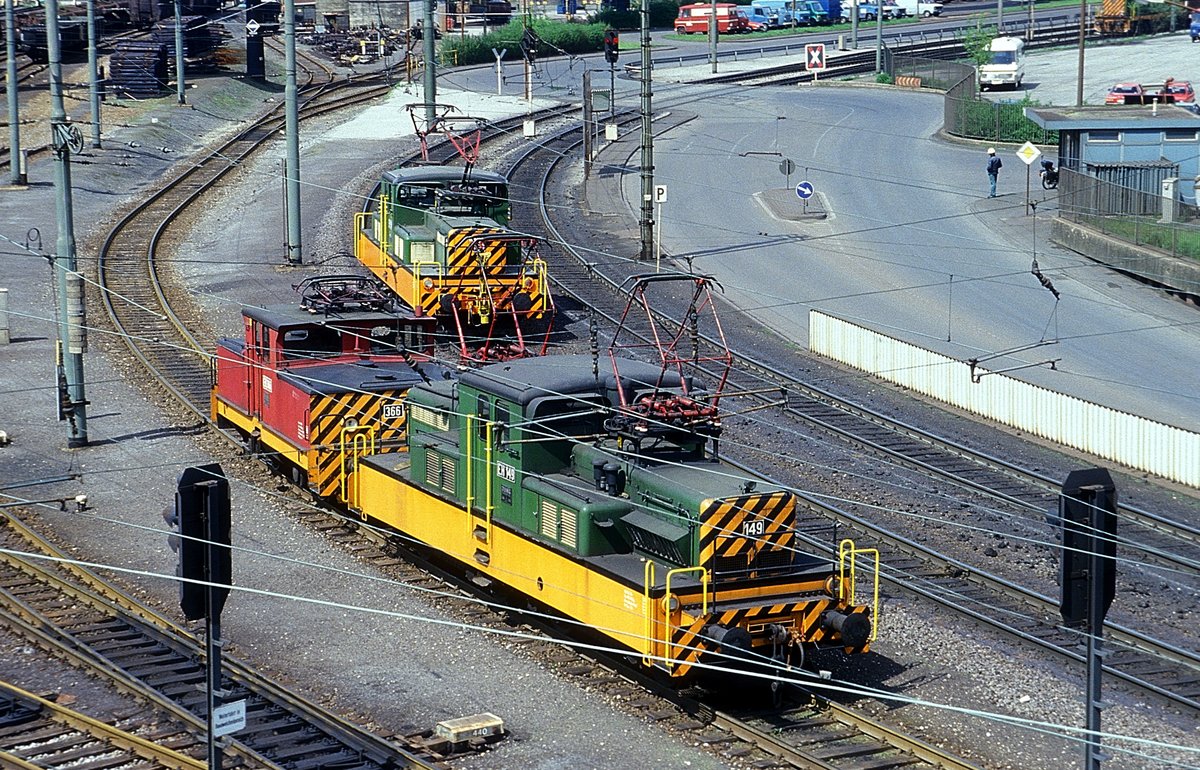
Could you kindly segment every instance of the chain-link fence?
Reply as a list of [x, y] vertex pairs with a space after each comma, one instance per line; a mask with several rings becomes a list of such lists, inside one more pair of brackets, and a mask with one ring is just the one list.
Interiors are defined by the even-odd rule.
[[906, 84], [900, 78], [912, 78], [906, 83], [917, 87], [944, 90], [944, 129], [952, 135], [998, 143], [1022, 143], [1030, 141], [1036, 144], [1057, 144], [1058, 132], [1044, 130], [1026, 117], [1023, 111], [1028, 102], [998, 103], [979, 98], [975, 68], [970, 64], [922, 57], [894, 54], [887, 50], [883, 66], [895, 83]]
[[[1164, 196], [1161, 190], [1151, 191], [1147, 183], [1138, 187], [1098, 178], [1091, 174], [1061, 168], [1058, 190], [1058, 217], [1084, 225], [1101, 233], [1138, 246], [1149, 246], [1174, 257], [1200, 259], [1200, 209], [1195, 205], [1182, 202], [1177, 194], [1170, 198]], [[1179, 183], [1193, 184], [1189, 178]]]

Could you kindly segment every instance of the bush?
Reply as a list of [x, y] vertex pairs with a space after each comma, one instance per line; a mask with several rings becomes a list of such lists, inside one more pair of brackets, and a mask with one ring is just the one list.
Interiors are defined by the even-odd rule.
[[1043, 130], [1024, 115], [1024, 108], [1038, 105], [1026, 95], [1020, 102], [1006, 103], [996, 103], [979, 99], [961, 101], [957, 113], [958, 122], [957, 131], [951, 132], [967, 137], [1007, 143], [1022, 143], [1029, 141], [1040, 144], [1057, 144], [1058, 132]]
[[876, 83], [885, 84], [893, 84], [893, 79], [891, 75], [885, 72], [881, 72], [876, 75], [875, 80]]
[[[520, 43], [524, 33], [524, 25], [519, 22], [511, 22], [505, 26], [481, 36], [458, 36], [448, 35], [443, 38], [442, 61], [463, 65], [495, 62], [492, 48], [507, 49], [504, 59], [509, 60], [521, 59], [522, 55]], [[603, 49], [603, 35], [607, 25], [595, 23], [578, 24], [544, 20], [535, 20], [531, 26], [540, 41], [536, 49], [536, 55], [540, 57], [564, 54], [578, 54], [596, 52]]]

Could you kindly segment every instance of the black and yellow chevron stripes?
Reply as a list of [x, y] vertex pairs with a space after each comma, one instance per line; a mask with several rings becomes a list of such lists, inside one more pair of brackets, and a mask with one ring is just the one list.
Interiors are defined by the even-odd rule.
[[743, 569], [753, 569], [757, 557], [765, 552], [788, 552], [794, 540], [795, 499], [788, 491], [779, 491], [765, 494], [754, 494], [712, 501], [700, 511], [701, 531], [699, 550], [699, 565], [712, 568], [714, 559], [719, 559], [723, 565], [737, 564]]
[[491, 276], [499, 277], [506, 266], [506, 258], [511, 240], [486, 237], [506, 235], [505, 231], [499, 228], [478, 226], [450, 230], [446, 238], [445, 251], [446, 275], [451, 276], [477, 276], [484, 270]]
[[335, 496], [339, 490], [344, 466], [341, 451], [342, 432], [352, 420], [357, 426], [371, 426], [375, 428], [374, 446], [377, 453], [398, 451], [403, 448], [406, 427], [404, 413], [400, 406], [405, 390], [379, 393], [348, 393], [312, 396], [310, 404], [309, 437], [311, 446], [308, 472], [311, 486], [322, 496]]
[[727, 628], [741, 628], [749, 633], [755, 646], [769, 644], [766, 626], [772, 624], [790, 629], [801, 642], [824, 647], [838, 644], [837, 632], [823, 627], [823, 616], [831, 609], [851, 613], [867, 613], [866, 606], [848, 607], [839, 605], [838, 600], [828, 597], [786, 602], [713, 612], [706, 616], [696, 618], [689, 626], [672, 628], [670, 652], [677, 664], [673, 674], [682, 675], [690, 664], [696, 661], [703, 652], [712, 647], [704, 642], [702, 634], [704, 628], [713, 624]]

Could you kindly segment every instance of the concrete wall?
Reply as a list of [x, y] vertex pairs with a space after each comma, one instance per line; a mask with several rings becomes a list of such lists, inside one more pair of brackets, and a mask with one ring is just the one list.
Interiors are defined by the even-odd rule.
[[1168, 256], [1109, 237], [1081, 225], [1055, 218], [1052, 223], [1050, 239], [1057, 244], [1076, 252], [1106, 266], [1143, 277], [1147, 280], [1200, 298], [1200, 261]]

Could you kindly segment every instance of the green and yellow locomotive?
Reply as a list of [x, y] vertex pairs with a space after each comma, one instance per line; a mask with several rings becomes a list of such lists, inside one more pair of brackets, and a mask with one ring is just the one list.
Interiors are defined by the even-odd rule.
[[355, 257], [418, 315], [434, 316], [458, 332], [464, 358], [485, 361], [512, 357], [512, 350], [469, 345], [472, 335], [492, 340], [497, 324], [519, 326], [547, 319], [554, 313], [545, 262], [537, 255], [538, 239], [508, 230], [510, 212], [507, 181], [503, 176], [490, 172], [443, 166], [418, 166], [385, 172], [366, 209], [355, 217]]
[[705, 666], [768, 669], [799, 664], [807, 650], [838, 647], [849, 653], [865, 651], [874, 635], [875, 603], [855, 601], [853, 566], [860, 553], [843, 541], [840, 564], [798, 546], [795, 496], [732, 472], [706, 452], [721, 430], [710, 400], [695, 392], [690, 378], [651, 364], [613, 357], [611, 371], [589, 355], [519, 359], [464, 371], [458, 379], [414, 386], [407, 398], [409, 453], [354, 457], [353, 496], [364, 513], [600, 633], [676, 678]]

